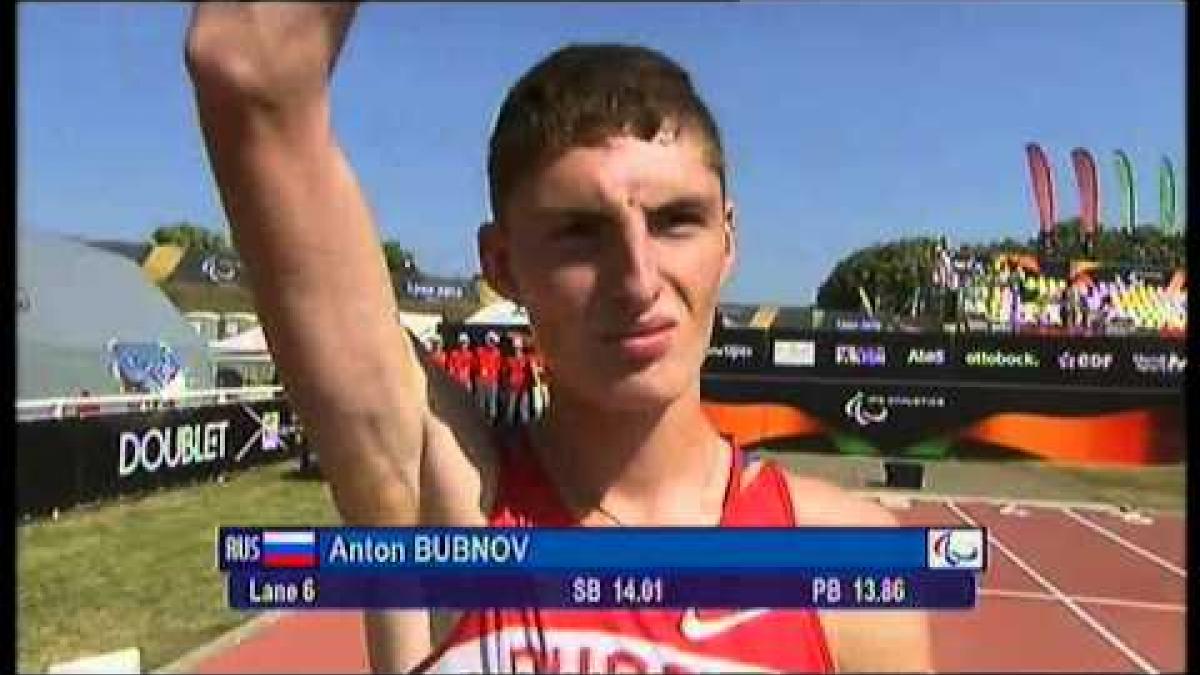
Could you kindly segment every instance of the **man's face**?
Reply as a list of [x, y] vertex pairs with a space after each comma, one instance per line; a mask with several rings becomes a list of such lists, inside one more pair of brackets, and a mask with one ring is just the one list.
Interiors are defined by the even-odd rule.
[[698, 387], [699, 373], [709, 341], [718, 294], [733, 262], [732, 209], [724, 199], [719, 180], [697, 139], [688, 134], [646, 141], [620, 135], [597, 147], [574, 147], [517, 187], [507, 201], [500, 225], [485, 229], [480, 241], [486, 272], [493, 287], [528, 308], [537, 339], [557, 385], [577, 397], [605, 407], [640, 409], [660, 407]]

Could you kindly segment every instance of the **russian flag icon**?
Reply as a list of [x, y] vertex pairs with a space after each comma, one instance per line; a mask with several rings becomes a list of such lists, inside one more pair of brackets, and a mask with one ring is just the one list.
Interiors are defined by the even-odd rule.
[[315, 531], [265, 531], [263, 535], [263, 563], [266, 568], [304, 568], [317, 566], [317, 555]]

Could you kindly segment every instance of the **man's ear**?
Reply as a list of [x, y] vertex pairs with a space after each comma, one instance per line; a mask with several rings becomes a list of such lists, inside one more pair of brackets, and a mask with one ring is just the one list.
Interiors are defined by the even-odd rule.
[[478, 228], [477, 241], [483, 276], [488, 285], [497, 293], [514, 302], [520, 304], [515, 280], [511, 272], [511, 249], [508, 229], [502, 224], [494, 222], [485, 222]]
[[723, 223], [725, 238], [725, 252], [721, 272], [721, 286], [725, 284], [731, 274], [736, 258], [736, 245], [737, 219], [735, 206], [732, 200], [726, 200]]

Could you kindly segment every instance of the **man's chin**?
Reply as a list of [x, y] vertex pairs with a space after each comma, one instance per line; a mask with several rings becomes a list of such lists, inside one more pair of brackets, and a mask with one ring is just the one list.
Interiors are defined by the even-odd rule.
[[686, 388], [682, 378], [668, 368], [647, 368], [615, 378], [597, 394], [600, 404], [607, 408], [643, 412], [659, 410], [668, 406], [678, 399]]

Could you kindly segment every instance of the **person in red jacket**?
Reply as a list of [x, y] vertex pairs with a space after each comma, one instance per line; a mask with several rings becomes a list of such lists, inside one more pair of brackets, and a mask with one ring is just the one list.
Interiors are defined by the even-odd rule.
[[534, 344], [530, 344], [526, 357], [529, 369], [530, 413], [533, 420], [539, 420], [547, 409], [549, 402], [549, 388], [546, 368], [543, 357]]
[[484, 344], [477, 348], [475, 355], [473, 378], [476, 401], [486, 420], [495, 425], [498, 419], [500, 370], [502, 362], [502, 357], [499, 347], [499, 335], [494, 331], [487, 331]]
[[457, 346], [449, 352], [446, 358], [447, 371], [453, 381], [470, 391], [472, 384], [472, 372], [474, 368], [475, 355], [471, 348], [469, 336], [465, 332], [459, 334]]
[[434, 335], [429, 338], [428, 344], [428, 348], [431, 361], [442, 370], [447, 370], [447, 354], [443, 347], [442, 341], [440, 336]]
[[524, 425], [530, 422], [530, 393], [529, 363], [521, 336], [513, 335], [511, 339], [511, 352], [504, 360], [503, 372], [504, 382], [504, 420], [510, 426]]

